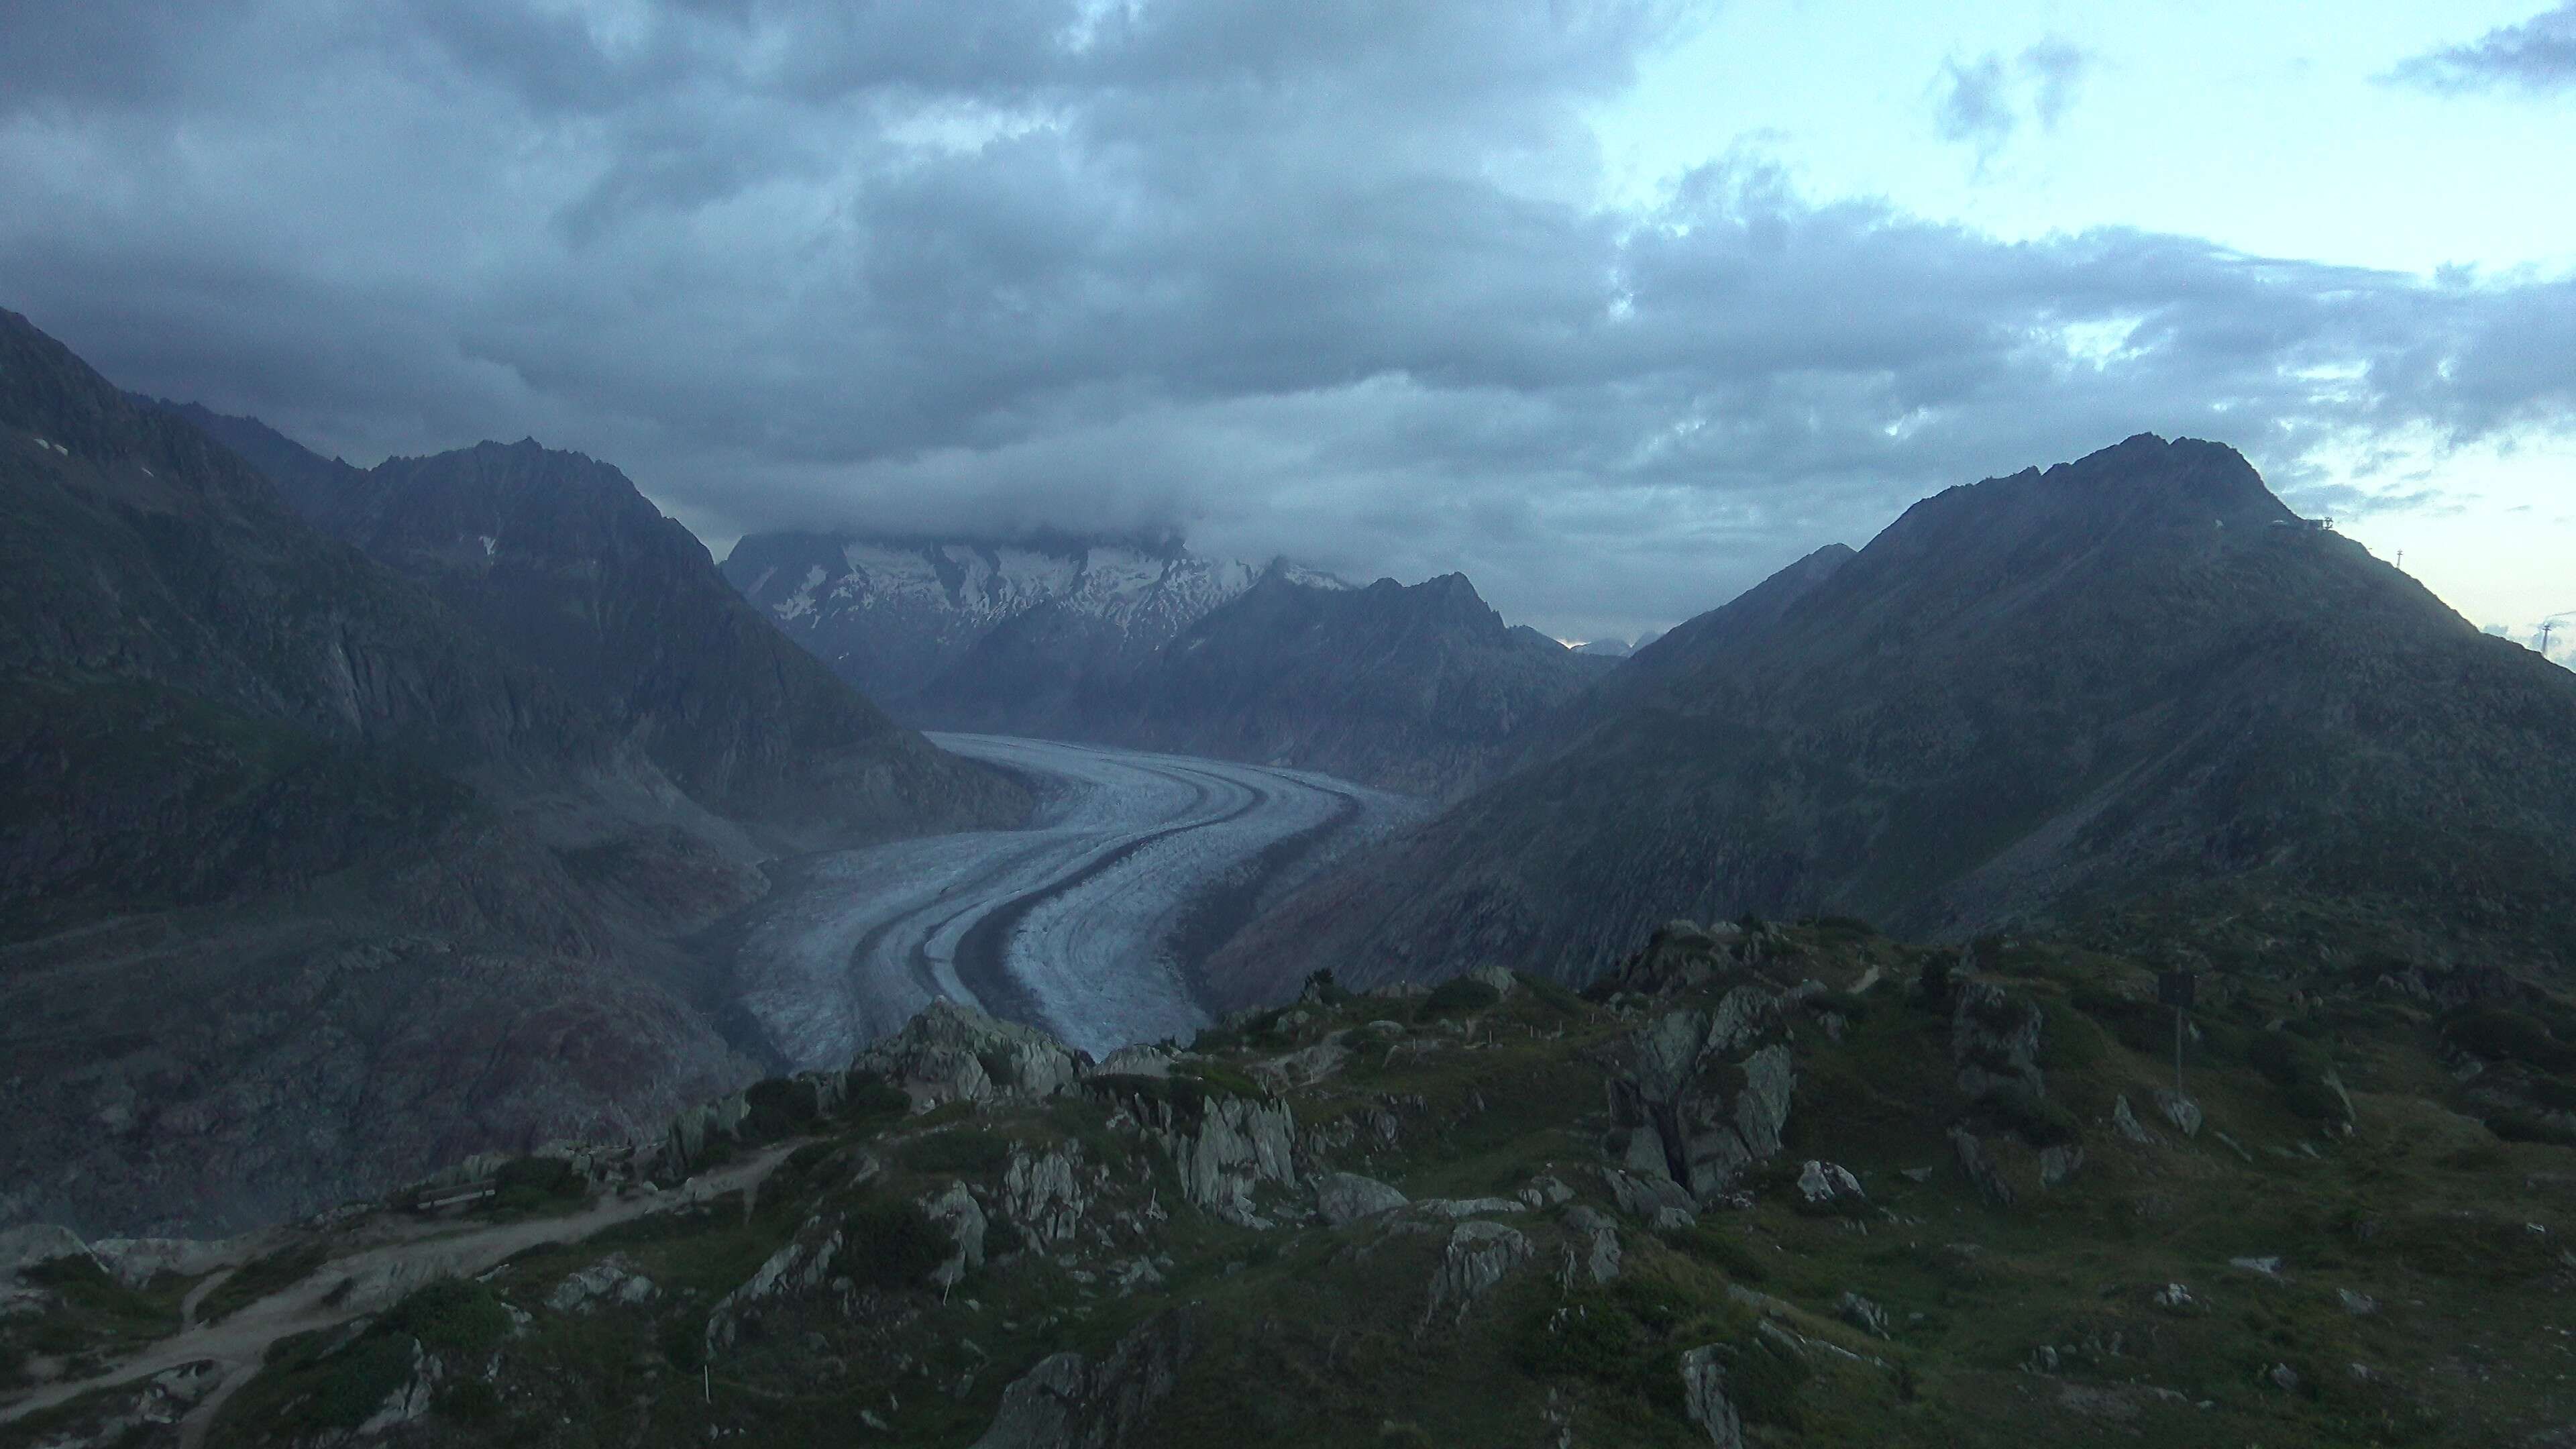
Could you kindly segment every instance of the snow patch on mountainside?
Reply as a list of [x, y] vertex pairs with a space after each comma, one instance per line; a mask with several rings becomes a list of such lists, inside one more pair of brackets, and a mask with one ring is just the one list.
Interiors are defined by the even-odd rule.
[[1248, 590], [1273, 568], [1312, 588], [1345, 588], [1343, 581], [1302, 566], [1204, 558], [1116, 541], [1040, 544], [939, 540], [898, 540], [806, 534], [767, 534], [744, 538], [723, 567], [728, 579], [788, 632], [874, 697], [901, 700], [924, 690], [996, 627], [1035, 608], [1053, 605], [1103, 625], [1116, 636], [1119, 653], [1140, 659], [1172, 640], [1197, 620]]

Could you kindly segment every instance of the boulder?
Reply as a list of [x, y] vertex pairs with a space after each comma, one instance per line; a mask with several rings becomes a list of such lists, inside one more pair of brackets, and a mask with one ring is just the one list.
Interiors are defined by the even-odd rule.
[[1230, 1095], [1209, 1095], [1193, 1112], [1179, 1108], [1170, 1100], [1144, 1096], [1127, 1102], [1147, 1137], [1158, 1144], [1176, 1164], [1185, 1200], [1236, 1225], [1266, 1229], [1274, 1225], [1254, 1211], [1253, 1188], [1265, 1182], [1293, 1188], [1299, 1184], [1294, 1161], [1295, 1121], [1286, 1102], [1263, 1102]]
[[2072, 1178], [2082, 1166], [2086, 1158], [2081, 1144], [2065, 1143], [2048, 1146], [2039, 1153], [2040, 1184], [2045, 1189], [2054, 1189]]
[[948, 1232], [954, 1246], [951, 1256], [932, 1271], [932, 1281], [945, 1290], [953, 1289], [971, 1270], [982, 1267], [985, 1256], [984, 1246], [989, 1224], [986, 1215], [962, 1181], [951, 1181], [945, 1189], [920, 1200], [925, 1215]]
[[978, 1009], [942, 999], [931, 1002], [900, 1030], [857, 1054], [850, 1071], [875, 1074], [908, 1093], [918, 1111], [955, 1100], [1040, 1099], [1072, 1088], [1080, 1078], [1082, 1061], [1047, 1033], [991, 1017]]
[[1837, 1302], [1836, 1313], [1844, 1322], [1882, 1339], [1891, 1338], [1890, 1319], [1884, 1308], [1855, 1291], [1845, 1291]]
[[1867, 1197], [1855, 1175], [1839, 1165], [1811, 1159], [1804, 1163], [1797, 1184], [1802, 1207], [1811, 1211], [1834, 1212], [1865, 1205]]
[[1567, 1287], [1572, 1287], [1577, 1268], [1594, 1284], [1606, 1284], [1620, 1276], [1622, 1250], [1615, 1223], [1606, 1215], [1590, 1207], [1578, 1206], [1568, 1210], [1565, 1219], [1566, 1226], [1575, 1236], [1576, 1246], [1568, 1251]]
[[732, 1346], [738, 1335], [741, 1322], [761, 1302], [790, 1292], [809, 1291], [827, 1280], [844, 1240], [838, 1223], [816, 1218], [807, 1220], [794, 1239], [771, 1255], [757, 1272], [714, 1305], [705, 1326], [705, 1342], [708, 1353]]
[[632, 1263], [620, 1255], [613, 1255], [566, 1277], [547, 1298], [547, 1306], [559, 1312], [587, 1312], [611, 1304], [637, 1305], [650, 1301], [659, 1291], [652, 1281], [634, 1272]]
[[1517, 1214], [1528, 1210], [1528, 1205], [1515, 1198], [1482, 1197], [1465, 1199], [1424, 1199], [1415, 1205], [1424, 1212], [1454, 1220], [1497, 1214]]
[[1604, 1168], [1603, 1176], [1621, 1213], [1633, 1218], [1648, 1219], [1660, 1210], [1673, 1209], [1688, 1214], [1693, 1206], [1693, 1199], [1679, 1184], [1662, 1175], [1642, 1175], [1615, 1168]]
[[1360, 1175], [1342, 1172], [1318, 1174], [1313, 1180], [1317, 1211], [1331, 1227], [1340, 1228], [1356, 1221], [1404, 1207], [1409, 1201], [1405, 1194], [1389, 1185]]
[[2125, 1095], [2116, 1096], [2112, 1116], [2112, 1123], [2116, 1133], [2123, 1139], [2137, 1145], [2151, 1145], [2154, 1139], [2138, 1121]]
[[1488, 964], [1465, 973], [1468, 978], [1492, 987], [1500, 997], [1508, 999], [1516, 990], [1518, 983], [1514, 973], [1501, 965]]
[[2203, 1124], [2203, 1112], [2195, 1100], [2167, 1089], [2158, 1089], [2155, 1094], [2157, 1105], [2167, 1121], [2187, 1138], [2195, 1137]]
[[1463, 1319], [1472, 1304], [1532, 1256], [1527, 1237], [1514, 1228], [1495, 1222], [1478, 1220], [1459, 1223], [1452, 1232], [1430, 1286], [1430, 1301], [1422, 1323], [1427, 1327], [1444, 1307], [1455, 1305], [1455, 1319]]
[[1615, 1157], [1623, 1170], [1640, 1177], [1662, 1174], [1683, 1186], [1697, 1204], [1726, 1193], [1747, 1168], [1778, 1154], [1795, 1084], [1794, 1061], [1785, 1045], [1773, 1044], [1737, 1057], [1778, 1020], [1780, 996], [1758, 986], [1742, 985], [1729, 992], [1714, 1012], [1686, 1009], [1661, 1013], [1604, 1052]]
[[1085, 1176], [1078, 1146], [1062, 1144], [1037, 1152], [1015, 1143], [1001, 1181], [1001, 1208], [1004, 1216], [1040, 1244], [1054, 1244], [1070, 1239], [1088, 1208], [1091, 1196], [1085, 1189]]
[[1744, 1441], [1740, 1414], [1727, 1395], [1727, 1373], [1722, 1351], [1712, 1344], [1684, 1351], [1680, 1360], [1684, 1405], [1689, 1421], [1706, 1432], [1717, 1449], [1743, 1449]]
[[1952, 1050], [1959, 1088], [1972, 1100], [1980, 1100], [2014, 1085], [2026, 1086], [2033, 1094], [2044, 1096], [2044, 1081], [2037, 1061], [2045, 1018], [2036, 1003], [2015, 998], [1994, 982], [1971, 981], [1959, 989], [1953, 1011]]
[[973, 1449], [1120, 1449], [1138, 1441], [1156, 1406], [1174, 1390], [1180, 1372], [1196, 1351], [1203, 1333], [1195, 1306], [1165, 1311], [1131, 1331], [1097, 1363], [1077, 1352], [1061, 1352], [1045, 1358], [1006, 1388], [994, 1421]]
[[1519, 1190], [1516, 1196], [1531, 1208], [1541, 1208], [1559, 1205], [1571, 1200], [1574, 1195], [1573, 1190], [1554, 1174], [1541, 1174], [1533, 1178]]
[[2010, 1207], [2015, 1200], [2015, 1193], [1981, 1140], [1962, 1126], [1952, 1126], [1948, 1135], [1961, 1168], [1982, 1197], [1996, 1207]]

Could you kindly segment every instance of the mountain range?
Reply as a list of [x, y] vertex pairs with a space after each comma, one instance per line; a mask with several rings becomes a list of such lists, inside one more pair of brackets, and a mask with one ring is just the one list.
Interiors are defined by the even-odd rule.
[[[724, 577], [784, 631], [869, 696], [911, 716], [912, 701], [963, 674], [967, 692], [989, 664], [974, 657], [982, 641], [1027, 614], [1042, 612], [1041, 631], [1075, 647], [1049, 655], [1053, 668], [1100, 678], [1132, 671], [1189, 626], [1274, 571], [1319, 588], [1339, 587], [1332, 577], [1276, 560], [1266, 564], [1193, 557], [1174, 538], [1082, 539], [1043, 535], [1023, 540], [914, 539], [809, 533], [765, 533], [740, 539], [723, 564]], [[1027, 652], [1006, 640], [998, 652], [1006, 658]]]
[[2076, 462], [1955, 488], [1917, 504], [1860, 552], [1829, 548], [1646, 647], [1526, 740], [1511, 773], [1411, 834], [1321, 880], [1233, 944], [1210, 970], [1247, 1000], [1268, 999], [1322, 966], [1356, 980], [1435, 979], [1489, 961], [1583, 982], [1672, 916], [1848, 916], [1943, 941], [2050, 921], [2250, 964], [2283, 951], [2558, 973], [2576, 944], [2576, 674], [2477, 629], [2360, 545], [2290, 513], [2238, 453], [2215, 443], [2140, 436]]
[[[0, 314], [0, 846], [0, 1044], [14, 1109], [0, 1121], [0, 1220], [206, 1230], [300, 1213], [478, 1149], [637, 1128], [752, 1073], [704, 1010], [705, 970], [686, 938], [760, 894], [771, 802], [820, 795], [782, 834], [851, 838], [1017, 820], [1028, 801], [1014, 783], [934, 751], [758, 625], [689, 542], [597, 465], [522, 447], [402, 462], [368, 474], [315, 467], [294, 496], [186, 419], [126, 397], [20, 315]], [[345, 529], [398, 567], [314, 527], [294, 506], [339, 505], [325, 480], [348, 486]], [[510, 552], [478, 537], [516, 524]], [[440, 527], [475, 530], [463, 557]]]
[[1406, 587], [1386, 578], [1362, 589], [1280, 559], [1263, 566], [1195, 558], [1173, 541], [908, 542], [797, 534], [747, 536], [726, 562], [725, 574], [789, 634], [910, 721], [929, 727], [1088, 741], [1316, 770], [1384, 788], [1441, 796], [1462, 789], [1504, 752], [1508, 740], [1617, 661], [1615, 653], [1571, 650], [1533, 629], [1507, 627], [1461, 574]]

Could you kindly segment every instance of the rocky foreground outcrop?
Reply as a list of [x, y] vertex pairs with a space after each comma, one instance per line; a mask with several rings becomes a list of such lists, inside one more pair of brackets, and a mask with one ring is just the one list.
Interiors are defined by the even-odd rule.
[[[32, 1259], [0, 1283], [0, 1446], [28, 1376], [70, 1375], [33, 1443], [168, 1449], [191, 1431], [250, 1449], [445, 1449], [463, 1442], [1032, 1445], [1419, 1443], [2261, 1443], [2352, 1438], [2483, 1449], [2564, 1421], [2553, 1328], [2570, 1281], [2576, 1180], [2549, 1143], [2503, 1141], [2466, 1114], [2483, 1073], [2448, 1074], [2510, 1050], [2531, 1081], [2561, 1081], [2572, 1013], [2425, 1022], [2345, 972], [2233, 981], [2205, 993], [2182, 1113], [2151, 968], [2061, 944], [1985, 941], [1972, 953], [1894, 943], [1838, 923], [1708, 929], [1674, 922], [1581, 999], [1524, 976], [1354, 995], [1319, 981], [1294, 1005], [1230, 1018], [1191, 1042], [1089, 1060], [974, 1012], [941, 1007], [839, 1073], [771, 1082], [688, 1114], [695, 1131], [478, 1165], [411, 1209], [360, 1208], [238, 1253], [241, 1282], [293, 1282], [291, 1315], [187, 1277], [211, 1259], [171, 1244], [92, 1247], [53, 1233], [0, 1239], [0, 1260]], [[184, 1294], [213, 1329], [154, 1329]], [[105, 1367], [155, 1333], [154, 1357], [112, 1383]], [[2354, 1115], [2313, 1087], [2327, 1070], [2346, 1080]], [[1784, 1058], [1786, 1093], [1760, 1089], [1761, 1061]], [[1284, 1081], [1255, 1069], [1291, 1059], [1320, 1065]]]

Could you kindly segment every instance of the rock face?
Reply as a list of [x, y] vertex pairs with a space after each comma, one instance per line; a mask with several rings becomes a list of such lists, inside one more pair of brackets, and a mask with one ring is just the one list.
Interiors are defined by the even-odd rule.
[[1476, 777], [1499, 760], [1523, 731], [1603, 672], [1605, 661], [1580, 656], [1533, 630], [1508, 628], [1461, 574], [1405, 587], [1388, 578], [1362, 589], [1320, 587], [1275, 573], [1187, 628], [1123, 687], [1095, 694], [1073, 732], [1085, 738], [1316, 770], [1388, 789], [1436, 796]]
[[1744, 1442], [1740, 1414], [1726, 1393], [1727, 1377], [1722, 1351], [1713, 1345], [1685, 1351], [1680, 1362], [1685, 1410], [1691, 1422], [1704, 1430], [1719, 1449], [1742, 1449]]
[[924, 1008], [898, 1032], [864, 1049], [852, 1063], [851, 1072], [876, 1075], [910, 1094], [918, 1111], [951, 1101], [978, 1101], [997, 1098], [1044, 1098], [1072, 1088], [1079, 1078], [1083, 1062], [1045, 1032], [992, 1017], [975, 1008], [941, 998]]
[[1346, 1172], [1328, 1172], [1316, 1175], [1313, 1180], [1317, 1211], [1329, 1225], [1338, 1228], [1359, 1220], [1405, 1207], [1409, 1200], [1401, 1191], [1373, 1179]]
[[1623, 1254], [1616, 1224], [1607, 1216], [1586, 1206], [1568, 1210], [1565, 1221], [1580, 1248], [1569, 1248], [1563, 1277], [1566, 1287], [1572, 1287], [1578, 1275], [1596, 1285], [1609, 1283], [1620, 1275]]
[[928, 1218], [948, 1233], [954, 1244], [954, 1254], [933, 1271], [933, 1279], [944, 1289], [952, 1288], [985, 1262], [985, 1241], [988, 1224], [986, 1214], [962, 1182], [951, 1182], [946, 1188], [925, 1198], [920, 1204]]
[[[1781, 993], [1750, 978], [1726, 991], [1713, 1010], [1683, 1009], [1659, 1014], [1609, 1048], [1606, 1059], [1615, 1155], [1624, 1171], [1642, 1178], [1664, 1175], [1701, 1204], [1729, 1190], [1746, 1169], [1779, 1153], [1795, 1084], [1794, 1062], [1785, 1044], [1757, 1045], [1779, 1028]], [[1668, 928], [1646, 954], [1661, 957], [1662, 965], [1630, 972], [1639, 981], [1659, 970], [1668, 979], [1710, 980], [1710, 957], [1698, 942], [1679, 937]]]
[[2045, 1096], [2043, 1075], [2037, 1064], [2045, 1018], [2036, 1004], [2013, 999], [1999, 984], [1972, 980], [1959, 989], [1953, 1013], [1952, 1052], [1961, 1091], [1974, 1102], [2004, 1090], [2021, 1087], [2035, 1097]]
[[1253, 1189], [1263, 1182], [1294, 1188], [1298, 1181], [1293, 1154], [1296, 1131], [1292, 1112], [1285, 1103], [1260, 1103], [1233, 1096], [1209, 1096], [1195, 1120], [1166, 1103], [1147, 1104], [1139, 1114], [1149, 1135], [1161, 1144], [1179, 1171], [1184, 1199], [1240, 1226], [1267, 1227], [1272, 1224], [1254, 1210]]
[[1003, 1180], [1004, 1215], [1040, 1244], [1051, 1244], [1069, 1240], [1082, 1221], [1089, 1198], [1079, 1149], [1069, 1145], [1036, 1152], [1015, 1148]]
[[315, 530], [253, 466], [176, 416], [136, 405], [15, 313], [0, 320], [0, 573], [11, 581], [0, 617], [0, 792], [12, 802], [0, 822], [0, 1059], [11, 1062], [13, 1112], [0, 1125], [0, 1223], [49, 1218], [91, 1233], [217, 1234], [382, 1191], [468, 1153], [558, 1139], [648, 1136], [682, 1106], [734, 1087], [754, 1072], [667, 983], [689, 976], [678, 940], [762, 889], [740, 835], [685, 795], [635, 740], [397, 573]]
[[799, 850], [853, 845], [890, 836], [1009, 824], [1026, 812], [1026, 798], [1010, 781], [932, 749], [790, 641], [734, 592], [694, 536], [658, 511], [615, 466], [525, 441], [389, 461], [369, 471], [317, 458], [255, 421], [188, 409], [182, 413], [222, 441], [237, 442], [309, 522], [414, 580], [511, 657], [542, 671], [644, 752], [690, 798], [762, 836]]
[[1998, 1207], [2011, 1207], [2017, 1195], [1983, 1140], [1963, 1126], [1953, 1126], [1948, 1134], [1961, 1170], [1980, 1194], [1991, 1204]]
[[1201, 1332], [1196, 1312], [1185, 1307], [1156, 1316], [1127, 1335], [1108, 1355], [1096, 1362], [1070, 1351], [1045, 1358], [1007, 1389], [993, 1425], [975, 1443], [975, 1449], [1118, 1449], [1138, 1441], [1158, 1402], [1170, 1394], [1180, 1370], [1195, 1353]]
[[1473, 1303], [1501, 1282], [1506, 1275], [1530, 1261], [1531, 1246], [1520, 1231], [1500, 1223], [1479, 1220], [1459, 1223], [1452, 1231], [1430, 1287], [1429, 1302], [1423, 1322], [1428, 1326], [1446, 1309], [1452, 1309], [1452, 1321], [1463, 1319]]
[[1348, 985], [1440, 977], [1489, 960], [1538, 963], [1576, 983], [1596, 976], [1665, 918], [1847, 913], [1912, 938], [1965, 939], [2013, 920], [2055, 919], [2115, 933], [2114, 911], [2154, 910], [2156, 922], [2214, 922], [2235, 904], [2372, 902], [2454, 957], [2487, 955], [2546, 972], [2576, 936], [2576, 906], [2559, 885], [2576, 874], [2576, 675], [2475, 627], [2353, 541], [2299, 525], [2240, 456], [2217, 443], [2139, 436], [2070, 464], [1959, 487], [1919, 503], [1857, 554], [1813, 560], [1639, 651], [1529, 745], [1523, 767], [1384, 849], [1322, 877], [1222, 953], [1213, 971], [1268, 969], [1283, 983], [1330, 964]]
[[1849, 1206], [1866, 1206], [1867, 1198], [1858, 1179], [1848, 1170], [1838, 1165], [1817, 1160], [1808, 1160], [1802, 1167], [1797, 1186], [1802, 1206], [1812, 1211], [1838, 1212]]
[[1190, 556], [1175, 539], [1039, 538], [1021, 541], [911, 539], [771, 532], [742, 538], [722, 566], [725, 579], [784, 632], [869, 696], [906, 713], [952, 679], [940, 702], [951, 725], [1019, 732], [1061, 710], [1091, 682], [1126, 678], [1192, 623], [1254, 586], [1269, 567], [1323, 587], [1332, 579], [1293, 567]]

